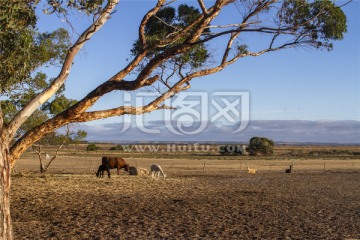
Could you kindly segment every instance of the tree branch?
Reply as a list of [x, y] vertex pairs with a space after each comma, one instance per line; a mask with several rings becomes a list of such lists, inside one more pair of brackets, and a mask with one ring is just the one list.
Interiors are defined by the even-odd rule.
[[107, 4], [102, 12], [96, 21], [87, 29], [83, 33], [69, 50], [64, 62], [61, 70], [58, 76], [54, 80], [49, 87], [39, 94], [33, 99], [20, 111], [13, 118], [8, 125], [7, 130], [5, 134], [7, 139], [12, 139], [16, 132], [20, 127], [30, 116], [37, 108], [47, 101], [50, 97], [54, 95], [66, 79], [70, 72], [71, 66], [75, 57], [87, 40], [88, 41], [106, 22], [110, 14], [118, 3], [120, 0], [109, 0]]
[[233, 42], [235, 39], [240, 33], [241, 32], [237, 33], [231, 34], [231, 36], [229, 40], [225, 51], [223, 55], [222, 62], [222, 64], [226, 62], [227, 58], [232, 46]]
[[161, 63], [171, 57], [185, 52], [195, 45], [193, 44], [201, 35], [205, 28], [219, 13], [222, 8], [227, 4], [233, 2], [233, 0], [229, 1], [222, 0], [218, 0], [215, 5], [211, 9], [211, 10], [207, 16], [202, 18], [196, 25], [196, 29], [193, 30], [183, 44], [172, 47], [159, 54], [152, 59], [150, 61], [142, 70], [139, 74], [136, 80], [140, 82], [147, 78]]
[[199, 5], [202, 10], [203, 14], [206, 16], [208, 13], [208, 11], [203, 1], [204, 0], [198, 0]]
[[139, 39], [141, 47], [143, 50], [147, 48], [145, 32], [145, 27], [149, 19], [153, 16], [155, 16], [155, 15], [164, 4], [167, 1], [165, 0], [158, 0], [157, 5], [146, 14], [143, 18], [139, 27]]
[[59, 152], [65, 144], [69, 139], [70, 131], [70, 127], [68, 124], [66, 127], [66, 132], [65, 137], [64, 139], [60, 145], [57, 149], [54, 155], [46, 165], [45, 168], [45, 172], [48, 169], [51, 164], [57, 157]]
[[[188, 82], [195, 78], [204, 76], [212, 74], [218, 72], [222, 70], [227, 66], [234, 63], [240, 58], [247, 56], [258, 56], [267, 52], [276, 50], [271, 49], [267, 49], [256, 53], [239, 54], [234, 57], [228, 61], [222, 63], [216, 67], [199, 71], [188, 75], [184, 77], [170, 88], [170, 89], [145, 106], [137, 107], [127, 106], [123, 106], [106, 110], [89, 112], [85, 112], [79, 115], [76, 121], [89, 121], [101, 119], [116, 116], [120, 116], [126, 114], [137, 115], [161, 109], [173, 109], [173, 108], [162, 104], [163, 102], [181, 91], [187, 90], [190, 86]], [[188, 86], [183, 86], [185, 84]]]
[[121, 116], [125, 114], [138, 115], [162, 109], [174, 109], [173, 107], [167, 106], [163, 104], [156, 105], [152, 105], [148, 104], [149, 105], [139, 107], [127, 106], [123, 106], [116, 108], [105, 110], [89, 112], [85, 112], [80, 115], [79, 116], [77, 120], [80, 122], [85, 121], [90, 121], [95, 120], [112, 117], [115, 116]]
[[125, 90], [130, 91], [138, 89], [145, 86], [149, 86], [159, 79], [159, 76], [154, 76], [149, 78], [142, 82], [134, 81], [124, 81], [118, 82], [112, 81], [108, 81], [102, 84], [77, 103], [63, 112], [45, 122], [29, 131], [25, 134], [11, 147], [10, 154], [11, 163], [16, 159], [34, 142], [40, 139], [46, 134], [53, 131], [58, 128], [72, 122], [79, 122], [79, 115], [81, 114], [96, 102], [100, 97], [109, 92], [116, 90]]
[[[218, 72], [241, 58], [249, 56], [258, 56], [265, 53], [285, 48], [295, 47], [301, 44], [314, 44], [308, 36], [308, 32], [302, 29], [297, 30], [292, 26], [280, 24], [274, 22], [269, 26], [255, 26], [254, 23], [262, 23], [262, 21], [252, 21], [263, 10], [267, 10], [275, 0], [261, 1], [254, 0], [242, 20], [240, 24], [223, 25], [235, 28], [204, 37], [204, 29], [209, 28], [210, 24], [224, 6], [235, 1], [233, 0], [217, 0], [211, 8], [206, 9], [203, 0], [197, 0], [203, 12], [191, 24], [176, 32], [169, 35], [153, 46], [146, 46], [145, 26], [149, 19], [157, 13], [165, 0], [158, 0], [157, 5], [145, 15], [139, 27], [139, 38], [142, 45], [142, 50], [126, 67], [117, 73], [111, 78], [97, 87], [76, 104], [63, 112], [26, 133], [10, 148], [10, 156], [11, 164], [34, 142], [50, 132], [69, 123], [89, 121], [126, 114], [140, 114], [160, 109], [169, 109], [162, 103], [167, 99], [182, 91], [187, 90], [190, 86], [189, 82], [193, 79]], [[177, 69], [175, 65], [172, 73], [162, 69], [161, 76], [155, 75], [158, 68], [163, 66], [168, 67], [165, 63], [171, 63], [171, 59], [187, 52], [195, 46], [228, 34], [230, 35], [222, 56], [217, 66], [188, 73], [185, 65], [183, 74], [181, 64]], [[150, 86], [158, 80], [167, 86], [167, 90], [161, 89], [160, 96], [145, 106], [137, 107], [122, 106], [115, 108], [99, 111], [85, 112], [102, 96], [114, 90], [132, 91], [143, 87]], [[236, 51], [235, 56], [229, 57], [235, 40], [241, 32], [253, 32], [274, 34], [267, 49], [257, 52]], [[134, 81], [123, 80], [130, 74], [141, 63], [147, 64], [138, 74]], [[94, 33], [90, 31], [84, 38], [84, 42]], [[288, 35], [281, 38], [283, 45], [277, 38], [279, 34]], [[174, 84], [168, 83], [177, 77], [178, 81]], [[79, 50], [72, 48], [69, 54]], [[154, 49], [156, 54], [149, 56]], [[99, 30], [94, 24], [94, 31]], [[279, 45], [277, 48], [272, 45]], [[79, 42], [79, 47], [83, 44]]]

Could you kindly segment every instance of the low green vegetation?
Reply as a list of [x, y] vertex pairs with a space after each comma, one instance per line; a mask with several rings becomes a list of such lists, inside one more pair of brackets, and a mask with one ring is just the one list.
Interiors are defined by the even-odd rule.
[[88, 147], [86, 149], [88, 152], [91, 151], [101, 150], [102, 148], [93, 143], [86, 146]]
[[269, 156], [273, 155], [274, 141], [269, 139], [265, 137], [254, 137], [250, 139], [250, 143], [248, 148], [247, 149], [249, 153], [250, 156], [255, 156], [260, 155]]

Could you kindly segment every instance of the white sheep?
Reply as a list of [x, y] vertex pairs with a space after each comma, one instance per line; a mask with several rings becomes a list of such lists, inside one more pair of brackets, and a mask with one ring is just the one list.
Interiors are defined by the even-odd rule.
[[249, 168], [248, 164], [247, 166], [247, 173], [254, 174], [257, 172], [257, 169], [253, 168]]
[[163, 177], [164, 180], [166, 178], [166, 174], [165, 174], [160, 165], [154, 164], [152, 165], [151, 166], [151, 174], [152, 178], [156, 177], [160, 177], [160, 173]]

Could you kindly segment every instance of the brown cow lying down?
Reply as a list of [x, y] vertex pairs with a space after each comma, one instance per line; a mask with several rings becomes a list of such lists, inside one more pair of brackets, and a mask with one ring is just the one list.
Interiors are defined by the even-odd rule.
[[117, 157], [109, 157], [105, 156], [103, 157], [102, 158], [102, 164], [107, 172], [108, 172], [108, 176], [110, 179], [110, 169], [112, 169], [116, 168], [117, 170], [118, 175], [119, 175], [121, 167], [122, 169], [123, 167], [125, 171], [129, 171], [129, 164], [127, 164], [123, 158]]

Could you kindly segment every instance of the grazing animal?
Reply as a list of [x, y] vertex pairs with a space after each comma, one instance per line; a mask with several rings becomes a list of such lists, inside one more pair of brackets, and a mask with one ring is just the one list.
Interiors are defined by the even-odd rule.
[[106, 169], [104, 169], [108, 172], [108, 176], [110, 179], [110, 169], [112, 169], [116, 168], [117, 170], [118, 176], [120, 173], [120, 169], [123, 168], [124, 168], [125, 171], [129, 171], [129, 164], [127, 164], [123, 158], [117, 157], [109, 157], [105, 156], [103, 157], [102, 158], [102, 165], [104, 165]]
[[147, 169], [134, 167], [135, 166], [130, 166], [129, 169], [129, 175], [137, 175], [141, 176], [144, 175], [149, 175], [149, 171]]
[[99, 165], [98, 172], [97, 170], [96, 176], [99, 177], [103, 177], [104, 173], [105, 170], [106, 172], [106, 167], [103, 165]]
[[137, 168], [139, 176], [140, 175], [149, 175], [149, 170], [148, 170], [144, 168]]
[[152, 178], [156, 177], [160, 177], [160, 175], [162, 175], [164, 180], [166, 177], [166, 175], [162, 169], [160, 165], [154, 164], [152, 165], [151, 166], [151, 174]]
[[138, 171], [136, 167], [132, 166], [130, 166], [129, 169], [129, 175], [138, 175]]
[[247, 166], [247, 173], [254, 174], [257, 172], [257, 169], [253, 168], [249, 168], [248, 164]]
[[285, 171], [285, 173], [291, 173], [292, 171], [292, 165], [290, 165], [288, 170], [287, 168]]

